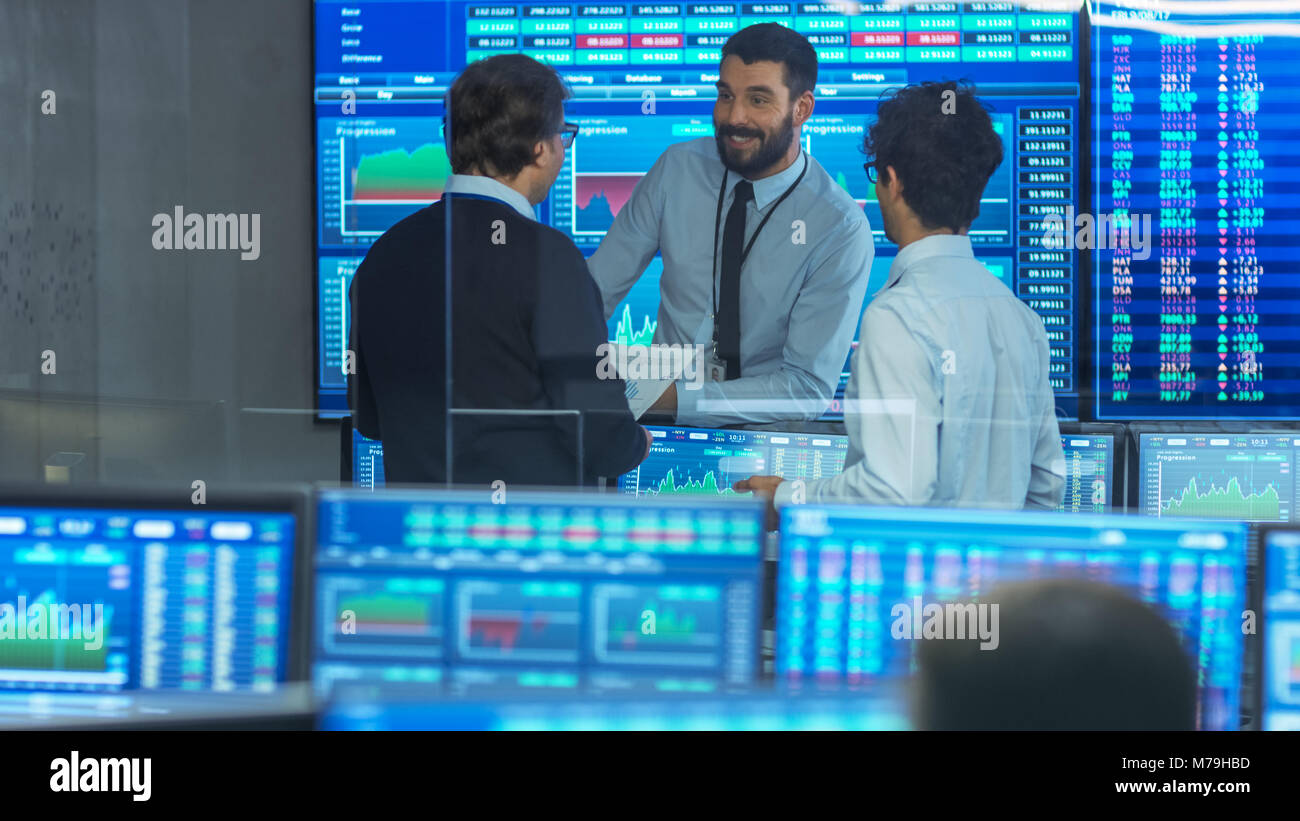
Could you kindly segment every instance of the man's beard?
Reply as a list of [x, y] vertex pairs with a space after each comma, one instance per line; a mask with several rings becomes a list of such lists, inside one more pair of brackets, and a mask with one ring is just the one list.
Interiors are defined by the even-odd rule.
[[[756, 129], [749, 129], [724, 125], [715, 127], [715, 142], [720, 159], [727, 169], [746, 177], [765, 171], [783, 158], [789, 149], [794, 139], [793, 110], [791, 110], [784, 123], [773, 135], [766, 134]], [[731, 136], [743, 137], [755, 137], [759, 139], [759, 146], [750, 159], [742, 161], [733, 159], [729, 156], [726, 138]]]

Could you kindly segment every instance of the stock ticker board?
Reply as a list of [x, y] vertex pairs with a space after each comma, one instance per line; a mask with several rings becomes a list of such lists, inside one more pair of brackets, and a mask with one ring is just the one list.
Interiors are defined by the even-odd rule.
[[[1150, 220], [1150, 249], [1110, 248], [1095, 251], [1096, 418], [1103, 419], [1217, 418], [1223, 416], [1284, 419], [1300, 418], [1300, 322], [1300, 272], [1295, 263], [1300, 232], [1300, 83], [1295, 72], [1296, 38], [1271, 34], [1279, 20], [1260, 16], [1195, 18], [1126, 9], [1119, 3], [1097, 3], [1098, 11], [1112, 18], [1112, 25], [1092, 27], [1094, 86], [1094, 200], [1096, 213], [1130, 218], [1139, 234], [1140, 221]], [[1251, 34], [1217, 35], [1216, 27], [1242, 23]], [[1153, 21], [1167, 25], [1159, 31], [1146, 28]]]

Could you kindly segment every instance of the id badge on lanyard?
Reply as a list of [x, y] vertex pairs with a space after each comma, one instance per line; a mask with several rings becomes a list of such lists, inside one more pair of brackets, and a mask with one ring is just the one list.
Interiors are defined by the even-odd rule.
[[708, 381], [722, 382], [726, 381], [726, 363], [717, 356], [715, 351], [714, 355], [708, 357], [705, 363], [705, 376]]

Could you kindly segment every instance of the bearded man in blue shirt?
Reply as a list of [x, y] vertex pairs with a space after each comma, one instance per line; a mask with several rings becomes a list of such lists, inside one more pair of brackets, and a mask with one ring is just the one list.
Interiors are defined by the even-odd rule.
[[609, 318], [658, 252], [663, 258], [659, 310], [653, 343], [701, 346], [710, 379], [700, 386], [681, 381], [671, 385], [651, 410], [672, 415], [678, 425], [703, 426], [818, 419], [833, 400], [863, 304], [874, 251], [871, 229], [861, 207], [803, 147], [803, 130], [813, 112], [818, 56], [805, 37], [782, 25], [770, 23], [750, 26], [731, 36], [723, 47], [713, 117], [715, 135], [670, 146], [637, 185], [588, 265]]

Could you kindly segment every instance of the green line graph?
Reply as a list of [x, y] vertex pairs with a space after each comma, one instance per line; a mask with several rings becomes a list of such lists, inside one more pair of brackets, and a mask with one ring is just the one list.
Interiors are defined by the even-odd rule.
[[[11, 669], [99, 671], [107, 670], [106, 659], [111, 638], [113, 607], [102, 607], [102, 623], [95, 625], [98, 631], [98, 646], [93, 649], [86, 648], [89, 641], [86, 631], [91, 625], [82, 622], [82, 615], [64, 620], [54, 591], [48, 590], [27, 603], [28, 612], [25, 618], [26, 636], [6, 636], [0, 643], [0, 668]], [[43, 638], [30, 638], [38, 619], [42, 624]], [[72, 631], [73, 624], [80, 624], [80, 631]], [[61, 633], [65, 631], [78, 633], [77, 637]], [[12, 608], [15, 602], [8, 602]], [[80, 605], [72, 605], [80, 610]]]
[[645, 489], [648, 494], [714, 495], [735, 493], [730, 487], [719, 487], [716, 474], [712, 471], [706, 472], [702, 480], [695, 480], [688, 477], [679, 482], [671, 467], [660, 481]]
[[[837, 184], [852, 196], [853, 193], [850, 187], [848, 179], [846, 175], [843, 171], [836, 172], [835, 180]], [[865, 198], [869, 201], [873, 201], [877, 200], [874, 184], [869, 184], [866, 189], [867, 197]]]
[[412, 199], [422, 201], [430, 201], [439, 198], [452, 171], [443, 145], [427, 143], [410, 152], [400, 147], [375, 154], [362, 155], [356, 168], [353, 190], [353, 200], [367, 200]]
[[657, 323], [648, 316], [644, 318], [643, 326], [640, 331], [635, 330], [635, 325], [629, 304], [624, 303], [622, 315], [617, 324], [615, 338], [615, 342], [620, 345], [627, 346], [637, 345], [642, 346], [648, 346], [652, 344]]
[[697, 634], [697, 617], [692, 614], [682, 614], [673, 609], [662, 609], [656, 601], [646, 601], [642, 608], [642, 612], [656, 613], [655, 628], [654, 633], [643, 633], [639, 623], [634, 624], [622, 619], [614, 619], [610, 631], [611, 638], [618, 641], [625, 641], [627, 637], [632, 636], [638, 641], [650, 642], [670, 640]]
[[432, 601], [428, 596], [416, 597], [409, 595], [396, 595], [384, 593], [376, 593], [372, 595], [358, 595], [340, 598], [338, 604], [339, 619], [344, 612], [352, 611], [360, 623], [397, 624], [417, 626], [427, 625], [431, 619]]
[[1234, 476], [1222, 488], [1211, 483], [1207, 489], [1202, 490], [1195, 477], [1190, 479], [1186, 488], [1161, 504], [1161, 515], [1258, 521], [1278, 521], [1280, 517], [1279, 495], [1276, 487], [1270, 483], [1262, 491], [1249, 493], [1243, 491], [1238, 478]]

